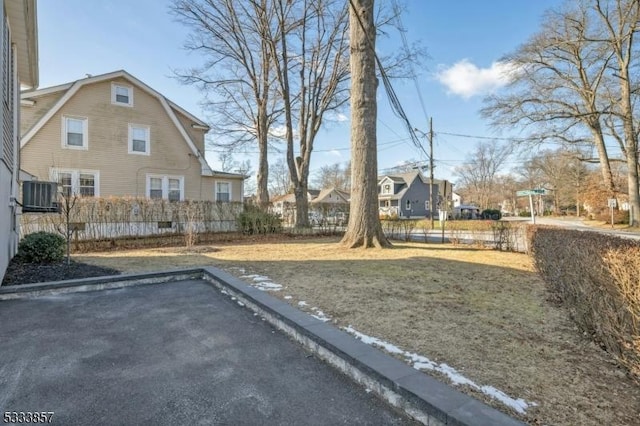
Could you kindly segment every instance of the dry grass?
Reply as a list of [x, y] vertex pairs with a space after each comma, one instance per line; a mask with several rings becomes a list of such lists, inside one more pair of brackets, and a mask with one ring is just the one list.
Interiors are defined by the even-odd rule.
[[[214, 265], [241, 276], [240, 267], [248, 273], [263, 274], [285, 287], [282, 291], [271, 293], [277, 297], [292, 296], [287, 301], [295, 306], [299, 300], [320, 308], [339, 326], [351, 325], [357, 330], [393, 343], [405, 350], [418, 353], [438, 362], [445, 362], [479, 384], [493, 386], [513, 396], [537, 403], [522, 419], [532, 424], [577, 425], [640, 425], [640, 387], [627, 377], [602, 350], [578, 333], [564, 309], [551, 302], [543, 283], [533, 271], [530, 259], [526, 255], [462, 247], [415, 243], [398, 243], [390, 250], [351, 250], [340, 248], [335, 238], [285, 240], [281, 242], [221, 243], [210, 249], [195, 246], [196, 252], [186, 253], [183, 248], [135, 250], [77, 256], [78, 260], [131, 272], [203, 265]], [[503, 411], [515, 414], [499, 403], [475, 394]]]

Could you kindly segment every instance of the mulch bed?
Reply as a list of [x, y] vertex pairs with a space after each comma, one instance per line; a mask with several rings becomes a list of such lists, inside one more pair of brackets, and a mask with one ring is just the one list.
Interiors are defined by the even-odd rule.
[[14, 258], [9, 264], [2, 283], [3, 286], [26, 284], [42, 282], [76, 279], [120, 274], [120, 271], [110, 268], [97, 266], [74, 261], [67, 265], [66, 261], [55, 263], [42, 264], [22, 262]]

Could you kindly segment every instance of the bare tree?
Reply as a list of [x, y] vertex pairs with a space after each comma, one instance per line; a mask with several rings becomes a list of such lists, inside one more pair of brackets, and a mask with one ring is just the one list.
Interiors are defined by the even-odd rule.
[[[611, 99], [613, 107], [611, 116], [613, 119], [609, 128], [619, 144], [627, 162], [627, 181], [630, 210], [630, 226], [640, 226], [640, 208], [638, 146], [638, 125], [634, 116], [634, 101], [638, 96], [637, 76], [632, 76], [632, 70], [637, 68], [640, 63], [638, 58], [640, 53], [635, 41], [635, 36], [640, 30], [640, 2], [636, 0], [595, 0], [593, 7], [601, 25], [604, 29], [605, 37], [600, 40], [594, 39], [605, 48], [613, 52], [614, 60], [610, 67], [615, 85], [612, 91], [615, 95]], [[620, 127], [622, 131], [615, 131]], [[614, 123], [619, 122], [619, 127]]]
[[587, 165], [581, 159], [584, 155], [574, 150], [570, 150], [563, 148], [555, 150], [546, 150], [536, 154], [529, 160], [525, 166], [526, 169], [536, 170], [540, 172], [540, 183], [543, 187], [552, 191], [551, 195], [553, 198], [556, 214], [562, 205], [575, 204], [578, 211], [580, 202], [579, 191], [582, 186], [582, 180], [586, 178], [587, 174]]
[[287, 166], [284, 159], [280, 158], [274, 163], [270, 167], [269, 182], [270, 192], [274, 195], [282, 195], [286, 194], [290, 192], [291, 186], [290, 174]]
[[385, 173], [390, 174], [399, 174], [413, 172], [417, 170], [428, 170], [428, 162], [412, 159], [409, 160], [404, 160], [399, 164], [395, 166], [388, 169], [385, 169]]
[[382, 230], [378, 214], [377, 165], [377, 150], [376, 131], [377, 109], [376, 93], [377, 89], [375, 47], [376, 31], [374, 23], [374, 0], [349, 0], [349, 36], [351, 56], [351, 146], [352, 160], [350, 217], [342, 243], [347, 247], [385, 247], [390, 245]]
[[482, 112], [484, 116], [490, 118], [496, 127], [519, 127], [524, 125], [529, 131], [528, 139], [533, 143], [543, 143], [550, 140], [557, 140], [568, 145], [581, 144], [592, 144], [596, 147], [600, 161], [602, 177], [610, 192], [614, 193], [614, 185], [602, 125], [604, 107], [600, 99], [601, 87], [606, 84], [607, 77], [606, 73], [612, 54], [606, 50], [585, 41], [591, 31], [593, 19], [586, 8], [580, 5], [573, 9], [548, 12], [540, 31], [514, 53], [503, 59], [513, 67], [508, 93], [504, 95], [491, 95], [485, 101], [486, 105]]
[[344, 191], [350, 191], [350, 181], [351, 165], [348, 161], [344, 166], [340, 163], [334, 163], [336, 164], [322, 166], [316, 173], [313, 182], [319, 189], [330, 188], [335, 188]]
[[346, 3], [341, 0], [296, 0], [287, 2], [277, 2], [276, 10], [277, 20], [277, 30], [269, 37], [275, 72], [279, 85], [279, 91], [283, 101], [287, 152], [286, 158], [296, 202], [296, 226], [308, 226], [308, 200], [307, 195], [311, 157], [316, 136], [321, 127], [325, 113], [339, 110], [348, 101], [348, 91], [349, 65], [347, 32], [348, 16]]
[[70, 191], [65, 193], [64, 191], [59, 193], [59, 198], [61, 199], [60, 206], [60, 211], [63, 223], [56, 223], [56, 230], [64, 237], [66, 244], [66, 263], [68, 267], [71, 263], [70, 252], [71, 240], [75, 231], [74, 226], [72, 226], [71, 218], [74, 214], [76, 204], [79, 198], [79, 195]]
[[268, 150], [270, 139], [270, 130], [281, 112], [277, 97], [272, 94], [274, 79], [272, 72], [271, 52], [266, 34], [272, 23], [274, 14], [273, 1], [265, 0], [174, 0], [170, 8], [175, 17], [191, 29], [191, 34], [185, 45], [186, 49], [200, 53], [205, 60], [201, 67], [175, 72], [183, 83], [197, 85], [206, 95], [203, 105], [212, 113], [212, 128], [219, 133], [219, 139], [213, 143], [229, 149], [257, 142], [259, 153], [257, 180], [257, 201], [263, 206], [269, 203], [268, 186]]
[[506, 145], [501, 145], [497, 142], [486, 142], [478, 143], [474, 151], [470, 153], [465, 163], [455, 168], [454, 172], [458, 179], [456, 185], [465, 196], [465, 199], [470, 199], [477, 203], [479, 208], [486, 209], [492, 207], [503, 200], [496, 200], [493, 196], [496, 186], [498, 173], [504, 164], [511, 151], [510, 147]]
[[640, 200], [638, 176], [638, 127], [637, 122], [638, 80], [637, 69], [640, 64], [640, 53], [635, 39], [640, 27], [640, 3], [636, 0], [582, 0], [564, 9], [550, 12], [541, 31], [507, 60], [517, 69], [511, 87], [513, 91], [510, 95], [490, 97], [483, 113], [500, 126], [522, 124], [532, 126], [531, 138], [541, 142], [552, 138], [567, 143], [592, 143], [597, 150], [602, 179], [609, 198], [615, 195], [619, 189], [615, 184], [605, 140], [610, 137], [618, 142], [627, 166], [627, 189], [631, 211], [631, 225], [640, 225]]

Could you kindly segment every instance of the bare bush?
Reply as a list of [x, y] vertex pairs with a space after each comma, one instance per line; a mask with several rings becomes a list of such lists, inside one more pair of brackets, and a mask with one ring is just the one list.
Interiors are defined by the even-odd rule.
[[[211, 201], [195, 201], [173, 202], [165, 200], [123, 197], [113, 197], [103, 198], [87, 197], [78, 199], [68, 218], [69, 223], [75, 225], [75, 239], [82, 241], [92, 241], [113, 240], [125, 237], [140, 237], [173, 234], [182, 235], [188, 228], [192, 239], [195, 234], [206, 232], [225, 232], [235, 230], [236, 218], [243, 210], [242, 203], [219, 203]], [[60, 214], [23, 214], [21, 220], [21, 234], [25, 235], [37, 231], [55, 231], [61, 222]]]
[[529, 245], [536, 267], [549, 287], [563, 302], [576, 324], [606, 350], [638, 380], [640, 377], [640, 242], [592, 232], [578, 231], [539, 226], [530, 226], [529, 231]]

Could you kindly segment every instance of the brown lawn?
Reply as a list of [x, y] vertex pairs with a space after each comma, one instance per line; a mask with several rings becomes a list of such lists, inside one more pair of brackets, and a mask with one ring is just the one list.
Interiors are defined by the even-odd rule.
[[[189, 252], [182, 248], [165, 248], [122, 251], [76, 256], [77, 260], [130, 272], [148, 271], [213, 264], [237, 276], [259, 274], [283, 286], [283, 290], [270, 293], [296, 306], [303, 300], [307, 305], [300, 308], [311, 313], [321, 310], [339, 327], [351, 326], [360, 332], [394, 344], [403, 350], [424, 356], [437, 363], [445, 363], [480, 386], [493, 386], [513, 398], [520, 398], [537, 404], [518, 417], [532, 424], [575, 425], [640, 425], [640, 386], [627, 377], [602, 350], [577, 331], [563, 308], [552, 301], [526, 255], [465, 247], [416, 243], [395, 243], [394, 248], [386, 250], [349, 250], [338, 247], [336, 238], [284, 239], [278, 242], [222, 243], [211, 246], [199, 246]], [[468, 386], [461, 389], [512, 415], [517, 415], [512, 409]], [[448, 381], [442, 374], [425, 371]]]

